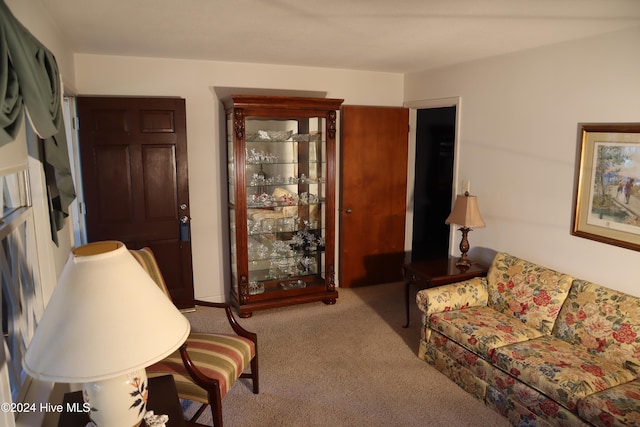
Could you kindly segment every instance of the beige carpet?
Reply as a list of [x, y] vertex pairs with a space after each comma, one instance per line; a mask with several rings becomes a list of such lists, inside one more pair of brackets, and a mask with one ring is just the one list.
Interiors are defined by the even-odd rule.
[[[446, 377], [417, 357], [419, 334], [419, 315], [416, 305], [412, 303], [412, 324], [404, 330], [404, 284], [396, 283], [356, 289], [341, 289], [337, 304], [332, 306], [315, 303], [257, 312], [251, 318], [238, 320], [244, 327], [259, 334], [261, 394], [254, 395], [245, 379], [238, 381], [222, 401], [225, 427], [324, 426], [340, 427], [441, 426], [485, 426], [500, 427], [509, 425], [506, 420], [458, 387]], [[219, 309], [199, 308], [197, 312], [188, 314], [194, 330], [220, 329]], [[208, 409], [198, 421], [212, 424]]]

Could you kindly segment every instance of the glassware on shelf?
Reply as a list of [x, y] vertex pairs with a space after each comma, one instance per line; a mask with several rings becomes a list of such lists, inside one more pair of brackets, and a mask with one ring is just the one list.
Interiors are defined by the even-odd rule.
[[264, 244], [260, 243], [257, 244], [249, 242], [248, 249], [248, 259], [253, 262], [262, 260], [267, 258], [268, 248]]
[[253, 148], [250, 150], [247, 149], [246, 158], [246, 162], [249, 164], [277, 163], [279, 159], [277, 155], [270, 153], [262, 151], [258, 151]]
[[[278, 196], [270, 195], [262, 191], [260, 194], [253, 194], [247, 195], [247, 203], [249, 207], [261, 207], [284, 206], [307, 205], [319, 203], [320, 200], [316, 194], [305, 192], [298, 194], [288, 193]], [[251, 181], [250, 185], [261, 185], [258, 176], [257, 178], [254, 173], [254, 180]]]
[[292, 236], [291, 243], [294, 248], [298, 248], [307, 251], [314, 251], [320, 248], [324, 248], [325, 244], [323, 236], [318, 236], [308, 228], [303, 229], [305, 230], [299, 230]]
[[321, 134], [318, 132], [312, 132], [308, 134], [293, 134], [292, 137], [293, 141], [302, 142], [319, 141], [321, 138]]
[[291, 258], [282, 258], [280, 259], [272, 259], [270, 265], [269, 274], [270, 278], [274, 279], [278, 279], [290, 277], [296, 274], [297, 270], [295, 264], [295, 259]]
[[251, 280], [249, 283], [249, 292], [251, 295], [255, 295], [264, 293], [265, 289], [264, 284], [255, 280]]
[[285, 282], [281, 282], [280, 285], [283, 289], [288, 290], [288, 289], [305, 288], [307, 283], [302, 280], [298, 279], [298, 280], [287, 281]]
[[253, 133], [247, 134], [246, 139], [247, 142], [263, 141], [277, 141], [282, 142], [286, 141], [292, 137], [293, 133], [291, 130], [287, 131], [263, 130], [259, 130]]
[[299, 219], [296, 215], [295, 217], [291, 216], [292, 217], [285, 217], [277, 219], [277, 231], [282, 232], [292, 232], [296, 230]]
[[300, 259], [300, 264], [302, 268], [302, 272], [305, 274], [309, 274], [312, 266], [314, 265], [315, 261], [314, 259], [310, 257], [305, 256]]
[[272, 252], [271, 256], [273, 257], [290, 256], [294, 254], [294, 253], [290, 245], [284, 241], [277, 240], [272, 243]]

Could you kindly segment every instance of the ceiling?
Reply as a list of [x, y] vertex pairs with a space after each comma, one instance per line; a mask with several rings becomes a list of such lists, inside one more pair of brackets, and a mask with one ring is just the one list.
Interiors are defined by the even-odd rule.
[[403, 73], [424, 70], [591, 36], [640, 25], [640, 0], [274, 0], [40, 0], [74, 51], [81, 53], [277, 64]]

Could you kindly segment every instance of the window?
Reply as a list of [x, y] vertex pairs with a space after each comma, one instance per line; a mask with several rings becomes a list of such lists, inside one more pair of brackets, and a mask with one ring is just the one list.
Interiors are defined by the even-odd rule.
[[2, 324], [4, 340], [4, 352], [6, 360], [12, 399], [16, 401], [27, 376], [22, 369], [21, 361], [36, 327], [37, 321], [42, 314], [43, 306], [41, 291], [38, 275], [34, 220], [29, 195], [28, 171], [24, 170], [0, 177], [0, 197], [3, 203], [3, 210], [0, 225], [0, 273], [2, 288]]
[[[41, 161], [27, 155], [32, 142], [37, 140], [27, 121], [23, 121], [23, 126], [15, 141], [0, 146], [0, 200], [2, 207], [0, 214], [0, 309], [2, 323], [3, 339], [0, 349], [0, 403], [18, 402], [37, 403], [49, 401], [53, 384], [34, 380], [22, 371], [22, 358], [35, 331], [38, 321], [43, 313], [46, 301], [54, 289], [58, 272], [55, 249], [62, 254], [67, 254], [68, 242], [56, 249], [51, 240], [48, 207], [43, 167]], [[13, 413], [0, 411], [0, 425], [6, 427], [41, 425], [46, 413]]]

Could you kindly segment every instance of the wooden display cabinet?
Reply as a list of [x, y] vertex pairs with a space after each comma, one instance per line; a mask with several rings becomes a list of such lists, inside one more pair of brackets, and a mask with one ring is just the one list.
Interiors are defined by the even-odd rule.
[[241, 317], [250, 317], [254, 311], [295, 304], [322, 301], [326, 304], [334, 304], [338, 295], [335, 285], [335, 196], [337, 111], [342, 103], [342, 99], [234, 95], [223, 101], [227, 120], [228, 199], [232, 283], [231, 296]]

